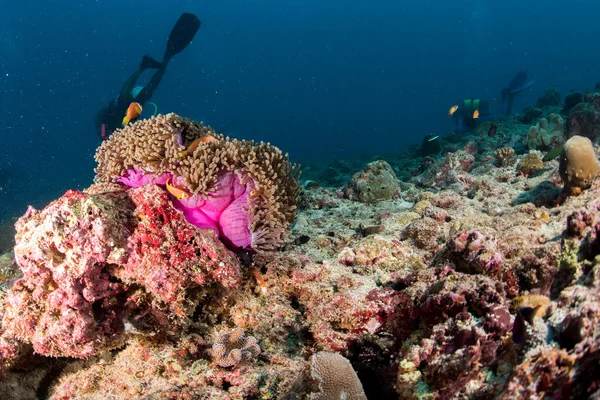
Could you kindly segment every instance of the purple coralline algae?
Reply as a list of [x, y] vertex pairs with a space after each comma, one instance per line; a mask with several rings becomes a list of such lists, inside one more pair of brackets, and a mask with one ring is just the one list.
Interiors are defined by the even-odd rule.
[[104, 350], [122, 346], [127, 338], [125, 327], [129, 319], [140, 322], [139, 318], [146, 314], [145, 321], [152, 320], [155, 329], [168, 327], [167, 320], [170, 314], [189, 316], [193, 310], [185, 309], [186, 297], [194, 288], [215, 282], [228, 286], [238, 285], [240, 278], [238, 261], [210, 232], [193, 227], [169, 204], [166, 193], [152, 184], [138, 189], [102, 192], [101, 188], [94, 188], [94, 194], [70, 191], [41, 211], [31, 208], [17, 223], [15, 258], [24, 275], [13, 285], [7, 296], [3, 320], [3, 336], [32, 344], [38, 354], [53, 356], [88, 357]]

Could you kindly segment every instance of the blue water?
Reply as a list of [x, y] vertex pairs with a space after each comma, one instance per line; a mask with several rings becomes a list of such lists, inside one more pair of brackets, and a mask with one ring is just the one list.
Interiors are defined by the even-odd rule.
[[23, 213], [29, 203], [39, 208], [71, 188], [87, 188], [93, 177], [93, 154], [100, 141], [94, 129], [95, 112], [117, 94], [124, 80], [137, 66], [144, 53], [160, 59], [171, 27], [182, 12], [196, 13], [203, 23], [192, 45], [173, 59], [153, 99], [161, 112], [175, 112], [207, 123], [236, 137], [269, 141], [290, 153], [295, 160], [339, 158], [362, 154], [395, 154], [428, 133], [449, 131], [453, 126], [445, 115], [448, 107], [460, 99], [474, 97], [493, 99], [518, 70], [526, 69], [537, 81], [515, 104], [517, 110], [533, 104], [546, 87], [555, 86], [564, 94], [573, 89], [586, 91], [600, 78], [600, 59], [597, 48], [600, 26], [597, 22], [600, 5], [597, 0], [527, 2], [520, 0], [388, 1], [322, 0], [116, 1], [3, 1], [0, 16], [0, 222]]

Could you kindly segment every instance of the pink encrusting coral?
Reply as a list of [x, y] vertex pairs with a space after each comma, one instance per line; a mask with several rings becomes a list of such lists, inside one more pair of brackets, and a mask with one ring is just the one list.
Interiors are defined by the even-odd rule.
[[30, 208], [17, 223], [15, 258], [24, 275], [11, 289], [8, 295], [3, 321], [4, 335], [30, 343], [39, 354], [58, 356], [86, 357], [101, 349], [117, 347], [123, 343], [122, 302], [116, 301], [116, 296], [126, 289], [121, 283], [112, 281], [106, 269], [106, 264], [123, 262], [125, 254], [123, 250], [125, 243], [127, 230], [133, 226], [122, 211], [126, 208], [129, 199], [123, 194], [111, 194], [103, 197], [91, 196], [75, 191], [70, 191], [41, 211]]
[[220, 241], [212, 231], [199, 229], [192, 225], [172, 206], [165, 191], [152, 184], [124, 191], [122, 186], [105, 184], [91, 187], [87, 193], [70, 191], [40, 212], [32, 208], [17, 222], [17, 239], [15, 257], [24, 274], [13, 286], [8, 294], [3, 319], [4, 337], [32, 344], [37, 353], [52, 356], [87, 357], [102, 351], [123, 345], [129, 336], [124, 326], [130, 322], [141, 329], [148, 328], [154, 332], [168, 329], [175, 324], [181, 326], [187, 323], [194, 310], [194, 303], [189, 300], [204, 286], [216, 283], [229, 287], [240, 284], [239, 261]]
[[141, 283], [161, 300], [168, 303], [181, 301], [185, 291], [195, 284], [202, 285], [218, 281], [225, 286], [237, 286], [240, 282], [240, 274], [238, 260], [220, 244], [212, 231], [198, 229], [186, 222], [182, 215], [171, 205], [166, 193], [155, 185], [147, 185], [140, 188], [131, 189], [128, 193], [136, 207], [135, 212], [140, 220], [136, 228], [129, 237], [127, 243], [129, 256], [123, 267], [114, 270], [115, 275], [124, 281]]

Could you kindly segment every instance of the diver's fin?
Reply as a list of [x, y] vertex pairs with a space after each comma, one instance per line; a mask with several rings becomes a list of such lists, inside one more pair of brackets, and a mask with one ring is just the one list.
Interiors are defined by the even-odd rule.
[[162, 63], [158, 61], [147, 55], [144, 55], [140, 66], [143, 69], [157, 69], [161, 67]]
[[192, 41], [201, 24], [199, 19], [194, 14], [188, 13], [183, 13], [178, 20], [172, 30], [169, 36], [165, 53], [163, 58], [163, 62], [168, 62], [171, 57], [185, 49]]

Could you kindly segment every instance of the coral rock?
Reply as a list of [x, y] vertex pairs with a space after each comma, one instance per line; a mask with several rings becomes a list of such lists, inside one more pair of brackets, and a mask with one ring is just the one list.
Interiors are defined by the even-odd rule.
[[391, 167], [387, 162], [379, 160], [368, 164], [364, 170], [354, 175], [349, 184], [345, 189], [346, 197], [357, 197], [354, 199], [365, 203], [374, 203], [385, 200], [389, 200], [398, 196], [401, 189], [400, 184], [394, 172]]
[[536, 107], [542, 108], [548, 106], [558, 106], [561, 101], [561, 96], [559, 92], [556, 88], [552, 87], [553, 88], [547, 88], [542, 95], [538, 98], [536, 103]]
[[560, 157], [559, 166], [559, 173], [567, 189], [578, 188], [584, 189], [589, 187], [600, 171], [600, 168], [591, 141], [587, 137], [577, 136], [572, 136], [565, 144]]
[[495, 239], [485, 236], [477, 231], [470, 233], [459, 233], [449, 241], [448, 245], [458, 270], [469, 273], [492, 273], [500, 269], [503, 259], [502, 253], [498, 250], [498, 245]]
[[31, 208], [17, 223], [15, 258], [24, 275], [8, 291], [3, 321], [4, 337], [32, 344], [37, 353], [50, 356], [86, 357], [123, 345], [129, 336], [126, 327], [132, 321], [142, 323], [154, 333], [180, 322], [189, 321], [195, 305], [188, 300], [200, 286], [218, 282], [226, 286], [234, 286], [240, 283], [239, 263], [210, 230], [201, 230], [192, 225], [171, 205], [166, 192], [155, 185], [124, 191], [120, 185], [104, 184], [106, 190], [94, 186], [86, 193], [70, 191], [41, 211]]
[[592, 140], [594, 140], [600, 136], [600, 93], [596, 93], [586, 102], [582, 102], [573, 107], [569, 113], [567, 125], [567, 132], [569, 137], [577, 135], [580, 136], [584, 136]]
[[25, 275], [12, 288], [8, 294], [3, 326], [7, 336], [32, 344], [37, 353], [55, 356], [86, 357], [100, 350], [113, 348], [123, 344], [122, 301], [117, 301], [116, 296], [124, 291], [125, 287], [120, 283], [112, 281], [106, 267], [108, 263], [118, 263], [124, 260], [127, 233], [132, 223], [127, 211], [131, 210], [129, 199], [122, 193], [103, 196], [88, 195], [71, 190], [40, 212], [31, 207], [16, 225], [17, 231], [15, 251], [16, 261]]

